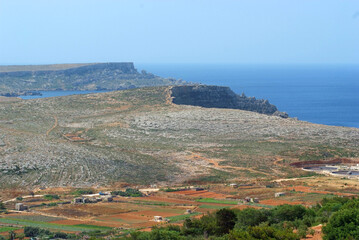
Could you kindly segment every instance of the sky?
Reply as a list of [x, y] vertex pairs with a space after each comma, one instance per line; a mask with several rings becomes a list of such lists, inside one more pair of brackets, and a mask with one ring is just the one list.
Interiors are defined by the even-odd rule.
[[222, 64], [234, 63], [243, 64], [359, 64], [359, 0], [30, 0], [0, 0], [0, 65], [21, 64], [36, 64], [102, 62], [119, 62], [128, 61], [138, 63], [199, 63]]

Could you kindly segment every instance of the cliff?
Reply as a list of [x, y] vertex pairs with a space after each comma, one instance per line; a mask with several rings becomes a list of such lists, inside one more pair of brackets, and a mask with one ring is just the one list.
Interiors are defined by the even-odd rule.
[[22, 95], [33, 92], [48, 90], [120, 90], [141, 87], [175, 85], [182, 84], [182, 82], [171, 78], [167, 79], [159, 77], [145, 71], [139, 72], [135, 69], [134, 64], [125, 62], [126, 63], [104, 63], [82, 64], [69, 64], [14, 66], [0, 66], [0, 95], [11, 96]]
[[209, 108], [221, 108], [238, 109], [256, 112], [271, 115], [275, 115], [285, 118], [289, 117], [287, 113], [279, 112], [276, 106], [270, 104], [268, 100], [257, 99], [253, 97], [246, 97], [244, 94], [240, 95], [235, 94], [229, 87], [214, 86], [198, 85], [193, 85], [189, 86], [176, 86], [172, 88], [173, 103], [177, 104], [199, 106]]

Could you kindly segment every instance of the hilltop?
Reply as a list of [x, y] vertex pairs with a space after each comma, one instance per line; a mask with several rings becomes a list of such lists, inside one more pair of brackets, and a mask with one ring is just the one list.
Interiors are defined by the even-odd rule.
[[182, 81], [169, 78], [161, 78], [145, 71], [138, 72], [133, 63], [127, 62], [123, 63], [101, 63], [79, 64], [64, 64], [42, 65], [28, 65], [0, 66], [0, 95], [7, 96], [32, 95], [40, 93], [37, 91], [62, 90], [118, 90], [152, 86], [181, 85]]
[[118, 182], [126, 182], [136, 184], [147, 184], [156, 183], [160, 185], [202, 182], [223, 182], [235, 180], [246, 181], [250, 179], [261, 181], [282, 178], [304, 176], [309, 173], [290, 167], [291, 162], [341, 157], [358, 158], [359, 129], [321, 125], [236, 109], [208, 108], [198, 106], [178, 105], [171, 102], [174, 98], [171, 87], [151, 87], [103, 93], [28, 100], [18, 100], [14, 102], [0, 101], [0, 179], [1, 187], [66, 186], [101, 186]]

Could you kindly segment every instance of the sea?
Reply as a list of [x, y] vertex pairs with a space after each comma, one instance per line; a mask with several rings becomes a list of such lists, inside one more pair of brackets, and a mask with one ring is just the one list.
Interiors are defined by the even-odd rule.
[[[156, 75], [163, 77], [171, 77], [184, 80], [188, 82], [212, 85], [227, 86], [231, 88], [235, 93], [253, 97], [260, 99], [267, 99], [281, 111], [287, 112], [290, 117], [296, 117], [300, 120], [321, 124], [359, 128], [359, 65], [251, 65], [223, 64], [224, 65], [204, 64], [136, 64], [136, 68], [140, 71], [145, 70]], [[43, 97], [49, 97], [91, 93], [95, 91], [43, 91], [41, 96], [23, 96], [22, 99], [29, 99]]]

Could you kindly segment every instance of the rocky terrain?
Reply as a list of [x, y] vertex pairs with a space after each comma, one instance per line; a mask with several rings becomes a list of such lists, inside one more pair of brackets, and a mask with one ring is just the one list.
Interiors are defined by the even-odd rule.
[[165, 79], [143, 71], [140, 73], [136, 70], [133, 63], [92, 63], [90, 64], [65, 64], [43, 65], [7, 66], [0, 66], [0, 95], [6, 96], [35, 95], [44, 90], [116, 90], [152, 86], [179, 85], [184, 82], [173, 79]]
[[241, 96], [236, 94], [228, 87], [215, 86], [197, 85], [191, 86], [176, 86], [171, 89], [173, 99], [173, 103], [180, 104], [198, 106], [210, 108], [223, 108], [238, 109], [256, 112], [271, 115], [282, 116], [280, 117], [287, 118], [288, 114], [283, 112], [279, 112], [276, 106], [269, 103], [268, 100], [258, 100], [253, 97], [246, 97], [243, 93]]
[[153, 87], [102, 93], [28, 100], [0, 101], [0, 187], [29, 186], [86, 186], [103, 185], [122, 181], [139, 184], [147, 184], [156, 183], [160, 185], [188, 182], [220, 182], [251, 179], [261, 180], [302, 176], [308, 174], [290, 166], [292, 162], [342, 157], [351, 158], [359, 158], [359, 129], [321, 125], [236, 109], [208, 108], [197, 106], [179, 105], [172, 102], [171, 87]]

